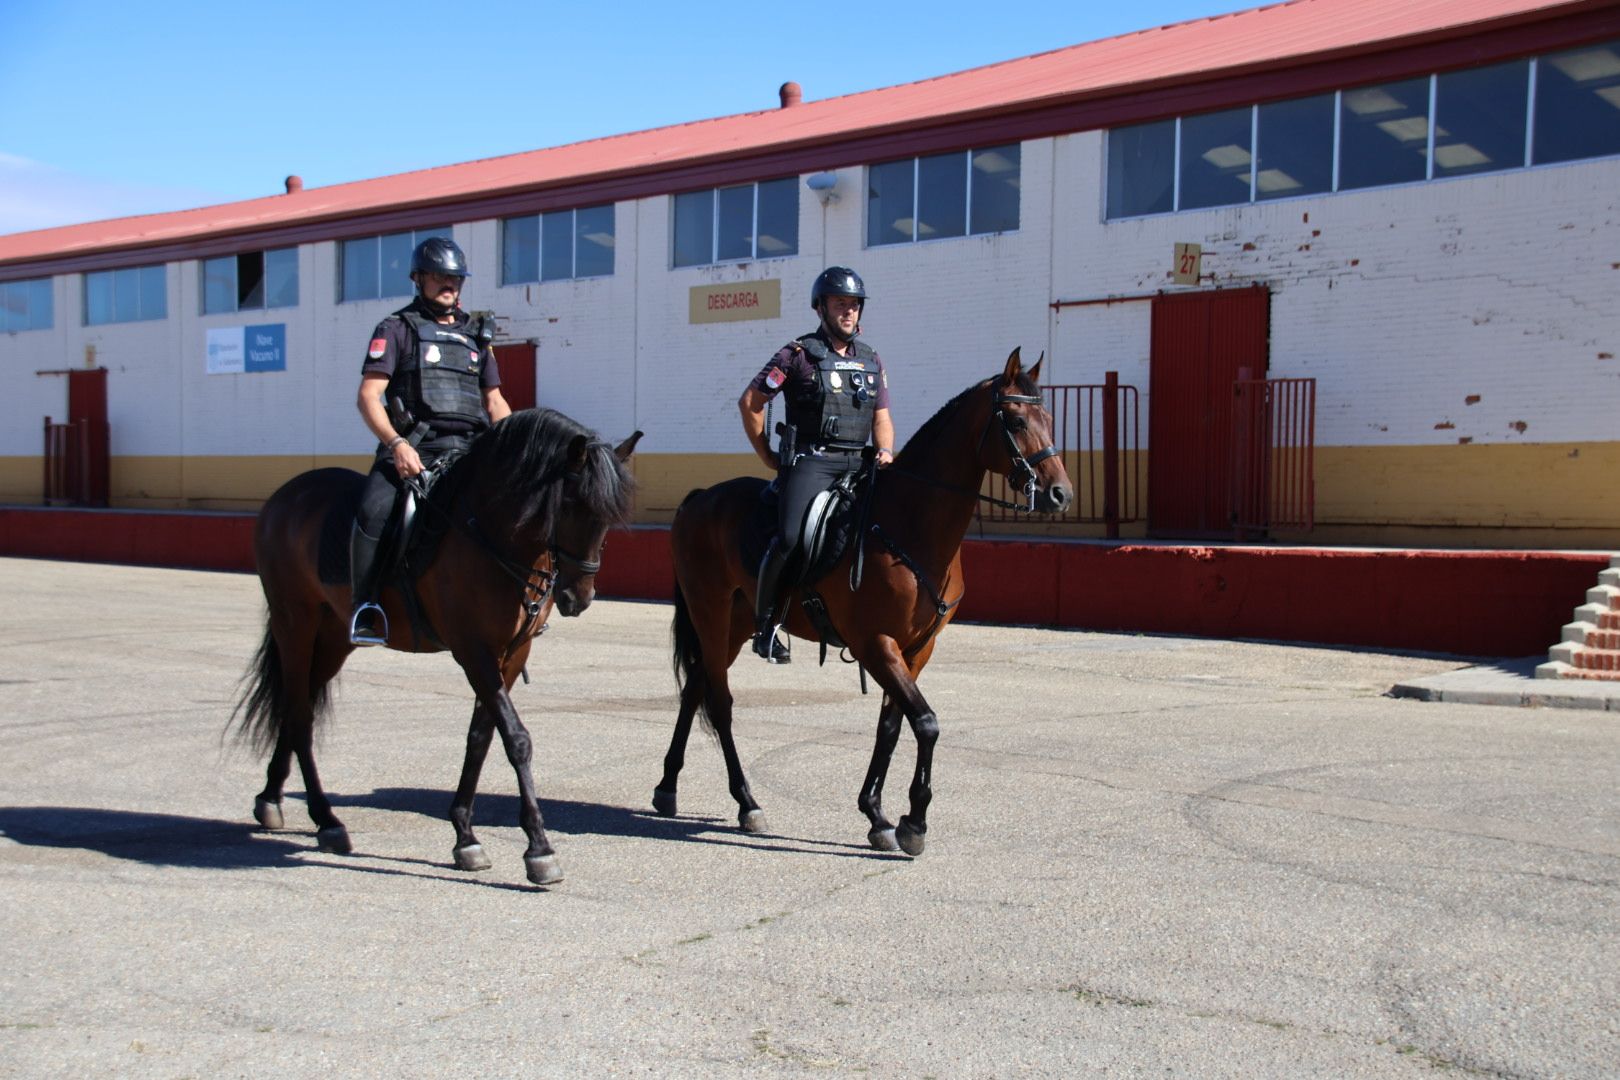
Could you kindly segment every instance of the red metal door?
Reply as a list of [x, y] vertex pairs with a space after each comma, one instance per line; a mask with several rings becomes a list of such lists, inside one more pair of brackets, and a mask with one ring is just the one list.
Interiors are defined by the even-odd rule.
[[1243, 369], [1249, 369], [1249, 377], [1261, 377], [1267, 368], [1269, 352], [1269, 289], [1258, 287], [1167, 295], [1153, 300], [1151, 325], [1148, 488], [1149, 531], [1156, 536], [1211, 538], [1230, 535], [1232, 437], [1231, 414], [1232, 387]]
[[501, 381], [502, 396], [513, 410], [534, 408], [537, 404], [536, 373], [536, 346], [532, 341], [493, 346]]

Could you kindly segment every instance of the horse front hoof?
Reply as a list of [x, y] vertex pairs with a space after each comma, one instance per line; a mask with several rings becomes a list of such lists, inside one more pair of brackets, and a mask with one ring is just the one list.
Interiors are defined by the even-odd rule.
[[339, 854], [352, 854], [352, 846], [349, 835], [345, 827], [341, 825], [336, 825], [320, 829], [317, 834], [318, 847], [321, 852]]
[[280, 803], [271, 801], [260, 797], [255, 800], [254, 816], [262, 828], [269, 830], [280, 830], [285, 827], [284, 818]]
[[532, 883], [543, 886], [557, 883], [563, 880], [560, 864], [554, 853], [535, 856], [525, 856], [525, 862], [528, 878]]
[[923, 831], [918, 829], [907, 818], [903, 818], [896, 830], [896, 838], [900, 848], [907, 854], [914, 857], [919, 856], [923, 853], [925, 846], [925, 836]]
[[461, 847], [457, 847], [453, 849], [454, 864], [458, 870], [467, 871], [482, 871], [490, 868], [491, 862], [481, 845], [476, 843]]
[[675, 791], [659, 787], [654, 790], [652, 802], [655, 812], [661, 816], [668, 817], [677, 816], [677, 796]]
[[894, 852], [899, 850], [895, 829], [891, 827], [886, 829], [872, 828], [868, 834], [868, 840], [871, 847], [876, 850], [886, 852]]
[[765, 832], [766, 828], [766, 820], [762, 810], [754, 809], [739, 813], [739, 822], [741, 830], [746, 833], [757, 834]]

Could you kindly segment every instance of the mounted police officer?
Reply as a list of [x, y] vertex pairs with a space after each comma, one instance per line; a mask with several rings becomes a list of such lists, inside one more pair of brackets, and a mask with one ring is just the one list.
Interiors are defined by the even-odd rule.
[[374, 330], [363, 366], [357, 404], [364, 422], [381, 443], [363, 491], [351, 536], [352, 612], [349, 641], [356, 645], [385, 645], [388, 634], [386, 617], [376, 602], [381, 584], [378, 551], [405, 478], [416, 477], [451, 452], [463, 449], [474, 435], [512, 412], [499, 390], [500, 380], [492, 348], [493, 322], [486, 316], [473, 317], [459, 307], [460, 290], [468, 272], [464, 252], [450, 239], [430, 237], [414, 249], [410, 276], [418, 291], [410, 304], [384, 319]]
[[[893, 459], [893, 433], [885, 368], [874, 350], [857, 336], [867, 294], [859, 276], [848, 267], [834, 266], [822, 271], [813, 284], [810, 300], [821, 321], [817, 329], [785, 345], [750, 382], [739, 400], [744, 431], [759, 458], [778, 473], [779, 530], [759, 569], [754, 652], [772, 662], [787, 662], [787, 655], [778, 639], [780, 578], [800, 544], [807, 511], [816, 496], [861, 467], [861, 451], [870, 442], [875, 444], [878, 465], [887, 466]], [[785, 395], [788, 437], [782, 455], [772, 452], [765, 428], [765, 405], [780, 392]]]

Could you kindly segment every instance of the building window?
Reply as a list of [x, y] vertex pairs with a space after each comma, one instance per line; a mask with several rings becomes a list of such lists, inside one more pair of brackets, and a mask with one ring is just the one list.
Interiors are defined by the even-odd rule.
[[8, 333], [52, 328], [54, 323], [52, 278], [41, 278], [0, 283], [0, 332]]
[[873, 165], [868, 168], [867, 239], [868, 247], [968, 235], [1015, 231], [1019, 224], [1019, 194], [1021, 179], [1021, 145], [1008, 145], [941, 154]]
[[1333, 188], [1334, 114], [1335, 96], [1330, 93], [1307, 98], [1260, 105], [1257, 111], [1258, 147], [1256, 157], [1255, 197], [1259, 200], [1328, 192]]
[[1562, 162], [1620, 153], [1620, 42], [1541, 57], [1535, 63], [1534, 133], [1532, 159], [1536, 164]]
[[91, 325], [166, 319], [166, 266], [158, 265], [85, 273], [84, 278], [84, 324]]
[[1252, 138], [1253, 122], [1252, 109], [1246, 107], [1184, 118], [1180, 126], [1180, 153], [1179, 204], [1184, 210], [1249, 202], [1253, 168]]
[[796, 255], [798, 251], [798, 177], [787, 178], [679, 194], [673, 199], [673, 265], [679, 267]]
[[374, 236], [344, 241], [341, 248], [341, 301], [369, 300], [413, 295], [415, 289], [409, 277], [412, 254], [416, 246], [430, 237], [453, 239], [450, 227], [441, 227]]
[[203, 281], [203, 314], [230, 313], [241, 310], [295, 307], [299, 303], [297, 247], [251, 252], [203, 260], [201, 265]]
[[606, 205], [502, 220], [502, 261], [501, 284], [510, 285], [532, 282], [610, 276], [614, 271], [615, 225], [614, 206]]
[[1106, 146], [1106, 217], [1112, 219], [1404, 183], [1620, 154], [1620, 43], [1613, 42], [1546, 56], [1347, 89], [1328, 94], [1110, 129]]
[[1173, 119], [1110, 130], [1107, 136], [1107, 215], [1112, 218], [1129, 217], [1174, 211], [1175, 146], [1177, 122]]
[[1339, 189], [1344, 190], [1425, 180], [1427, 173], [1430, 92], [1428, 77], [1343, 91], [1341, 95]]

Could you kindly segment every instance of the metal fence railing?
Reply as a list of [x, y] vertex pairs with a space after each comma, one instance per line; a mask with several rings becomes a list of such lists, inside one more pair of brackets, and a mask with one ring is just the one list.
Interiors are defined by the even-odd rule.
[[1314, 432], [1316, 381], [1310, 377], [1275, 379], [1240, 379], [1233, 383], [1232, 444], [1232, 524], [1239, 539], [1280, 528], [1311, 529], [1314, 525]]

